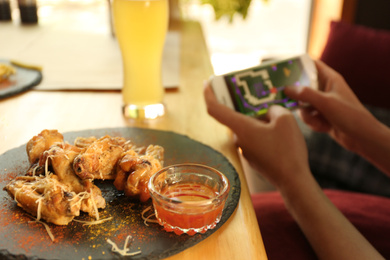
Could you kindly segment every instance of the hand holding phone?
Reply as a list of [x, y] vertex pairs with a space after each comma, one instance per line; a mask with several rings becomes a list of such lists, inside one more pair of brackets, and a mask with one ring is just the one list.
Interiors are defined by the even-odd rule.
[[312, 59], [306, 54], [287, 59], [276, 61], [267, 62], [255, 67], [218, 76], [211, 77], [211, 85], [218, 101], [237, 111], [247, 115], [256, 117], [264, 115], [268, 110], [269, 106], [275, 104], [290, 108], [298, 107], [298, 102], [286, 96], [283, 91], [286, 86], [308, 86], [316, 89], [318, 88], [316, 67]]

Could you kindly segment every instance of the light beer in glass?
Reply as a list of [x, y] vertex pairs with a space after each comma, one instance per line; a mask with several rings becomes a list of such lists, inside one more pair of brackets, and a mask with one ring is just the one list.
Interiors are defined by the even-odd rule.
[[124, 113], [126, 117], [137, 118], [154, 118], [164, 114], [163, 96], [164, 92], [161, 70], [162, 56], [168, 25], [169, 14], [169, 5], [168, 0], [112, 0], [115, 33], [121, 50], [123, 65], [124, 80], [122, 91], [124, 106]]

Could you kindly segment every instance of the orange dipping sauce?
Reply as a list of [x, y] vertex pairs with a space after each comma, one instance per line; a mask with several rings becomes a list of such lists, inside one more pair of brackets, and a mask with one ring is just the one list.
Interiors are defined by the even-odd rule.
[[[213, 172], [210, 176], [200, 172], [200, 169], [193, 169], [193, 173], [190, 172], [161, 175], [157, 183], [158, 196], [149, 186], [153, 200], [153, 203], [157, 219], [167, 232], [174, 232], [179, 235], [185, 233], [189, 235], [193, 235], [197, 233], [204, 233], [209, 229], [214, 228], [221, 218], [229, 188], [229, 184], [225, 176], [211, 168], [207, 167], [206, 170], [212, 170], [217, 172], [217, 175]], [[152, 177], [150, 181], [155, 182], [157, 179]], [[175, 181], [170, 180], [170, 175]]]
[[[196, 232], [203, 233], [209, 229], [214, 228], [219, 221], [221, 217], [224, 206], [224, 203], [219, 205], [210, 204], [204, 207], [200, 207], [189, 204], [170, 205], [169, 208], [154, 204], [157, 218], [167, 231], [173, 231], [177, 234], [185, 233], [181, 229], [188, 230], [187, 234], [194, 235]], [[184, 202], [198, 201], [199, 202], [206, 201], [215, 198], [218, 194], [218, 192], [204, 185], [194, 184], [180, 184], [178, 185], [170, 186], [161, 193], [168, 197]], [[175, 229], [175, 227], [180, 227], [180, 229]]]

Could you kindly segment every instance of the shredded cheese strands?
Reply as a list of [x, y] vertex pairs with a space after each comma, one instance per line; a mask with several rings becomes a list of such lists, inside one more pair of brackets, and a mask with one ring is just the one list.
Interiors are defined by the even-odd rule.
[[38, 165], [34, 167], [32, 175], [34, 178], [36, 175], [36, 171], [39, 166]]
[[143, 220], [144, 220], [144, 224], [147, 226], [150, 226], [146, 223], [148, 222], [153, 223], [159, 223], [157, 219], [149, 219], [154, 216], [155, 216], [155, 213], [153, 213], [150, 215], [146, 217], [143, 215], [147, 212], [151, 210], [152, 210], [152, 206], [150, 206], [148, 207], [142, 211], [141, 215]]
[[51, 155], [47, 157], [45, 163], [45, 176], [47, 176], [50, 172], [48, 170], [48, 162], [49, 158], [53, 158], [52, 157]]
[[94, 221], [85, 221], [74, 219], [73, 220], [73, 221], [81, 223], [83, 223], [83, 227], [85, 225], [93, 225], [100, 224], [113, 219], [113, 217], [109, 217], [107, 218]]
[[76, 206], [80, 206], [84, 199], [88, 198], [90, 197], [90, 193], [89, 193], [85, 191], [83, 192], [81, 192], [77, 194], [73, 198], [69, 199], [68, 200], [68, 201], [72, 201], [76, 199], [77, 198], [79, 198], [79, 202], [78, 200], [74, 205]]
[[54, 243], [55, 238], [51, 231], [49, 226], [45, 223], [41, 221], [37, 220], [36, 220], [32, 222], [36, 222], [42, 224], [45, 228], [49, 236]]
[[84, 191], [85, 192], [80, 192], [75, 196], [72, 198], [68, 199], [68, 201], [72, 201], [76, 199], [77, 198], [81, 199], [76, 203], [81, 203], [84, 199], [89, 197], [91, 195], [88, 192]]
[[93, 196], [93, 192], [91, 188], [90, 192], [90, 196], [93, 207], [96, 215], [95, 216], [95, 217], [98, 222], [99, 218], [99, 214], [97, 206]]
[[36, 203], [38, 203], [37, 212], [37, 219], [35, 220], [39, 221], [41, 217], [42, 203], [43, 197], [40, 197], [37, 201], [36, 199]]
[[36, 219], [33, 217], [29, 215], [27, 215], [36, 220], [28, 222], [36, 222], [42, 224], [45, 228], [49, 236], [53, 243], [55, 239], [55, 238], [52, 232], [51, 231], [49, 226], [45, 223], [41, 221], [40, 222], [42, 206], [42, 201], [44, 198], [45, 197], [40, 197], [37, 201], [36, 199], [36, 203], [38, 203], [37, 212], [37, 217]]
[[33, 221], [29, 221], [29, 223], [35, 223], [33, 222], [37, 223], [42, 224], [45, 228], [49, 236], [53, 243], [55, 239], [55, 238], [52, 232], [51, 231], [49, 226], [45, 223], [37, 219], [36, 219], [32, 216], [28, 214], [25, 214], [28, 216], [33, 219], [35, 220]]
[[137, 255], [142, 253], [142, 251], [130, 252], [129, 252], [130, 250], [127, 246], [130, 238], [132, 238], [129, 234], [126, 238], [125, 242], [124, 247], [123, 249], [119, 249], [115, 242], [114, 242], [109, 239], [107, 239], [107, 242], [112, 245], [111, 251], [119, 254], [122, 256], [132, 256]]
[[15, 189], [14, 200], [19, 206], [19, 202], [17, 200], [17, 196], [19, 192], [20, 192], [22, 188], [20, 188], [16, 190]]

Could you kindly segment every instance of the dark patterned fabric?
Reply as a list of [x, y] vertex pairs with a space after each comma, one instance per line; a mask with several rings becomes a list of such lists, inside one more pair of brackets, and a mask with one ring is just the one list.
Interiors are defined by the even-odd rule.
[[[379, 170], [374, 166], [363, 158], [345, 149], [338, 144], [326, 134], [313, 132], [306, 129], [304, 130], [309, 153], [309, 161], [312, 173], [319, 183], [321, 187], [353, 191], [373, 194], [390, 197], [390, 178]], [[390, 126], [390, 111], [384, 109], [372, 107], [367, 107], [376, 118], [388, 126]], [[304, 124], [300, 124], [301, 128], [305, 128]]]
[[[266, 252], [269, 260], [297, 259], [301, 260], [318, 259], [301, 230], [287, 210], [281, 197], [278, 192], [267, 192], [252, 195], [252, 200], [262, 236]], [[390, 199], [385, 197], [344, 191], [328, 190], [323, 191], [333, 203], [362, 234], [386, 259], [390, 259]]]

